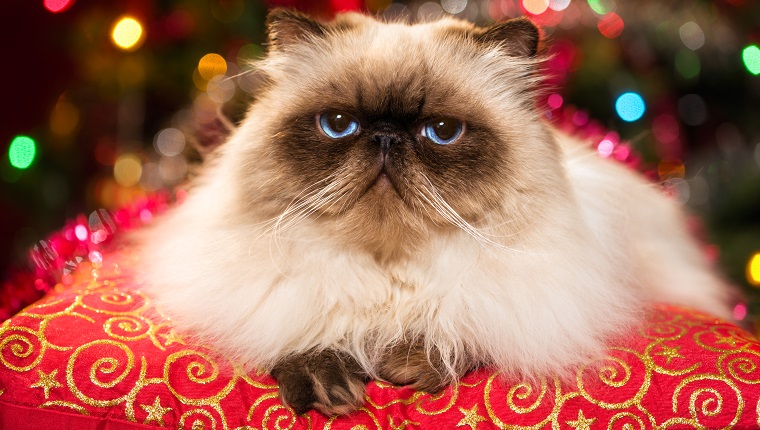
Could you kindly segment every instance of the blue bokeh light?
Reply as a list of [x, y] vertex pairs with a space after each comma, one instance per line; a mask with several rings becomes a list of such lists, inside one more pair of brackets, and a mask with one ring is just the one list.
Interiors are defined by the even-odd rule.
[[644, 114], [646, 110], [646, 106], [642, 97], [638, 94], [634, 92], [626, 92], [618, 97], [615, 104], [615, 108], [617, 113], [621, 119], [627, 122], [632, 122], [641, 118]]

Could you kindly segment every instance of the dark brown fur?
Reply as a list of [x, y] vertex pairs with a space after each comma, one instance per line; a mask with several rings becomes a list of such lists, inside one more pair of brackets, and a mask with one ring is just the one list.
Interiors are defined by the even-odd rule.
[[289, 356], [277, 363], [271, 371], [271, 375], [277, 380], [280, 386], [280, 397], [296, 411], [300, 414], [312, 409], [317, 409], [328, 415], [336, 413], [344, 414], [356, 409], [364, 403], [364, 387], [367, 380], [367, 376], [355, 360], [349, 355], [335, 350], [328, 349]]

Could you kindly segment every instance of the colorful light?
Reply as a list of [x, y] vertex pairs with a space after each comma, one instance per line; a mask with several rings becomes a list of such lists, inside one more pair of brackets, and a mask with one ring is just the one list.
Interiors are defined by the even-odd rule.
[[218, 75], [222, 75], [226, 73], [227, 69], [227, 63], [221, 55], [213, 53], [210, 53], [203, 56], [198, 63], [198, 71], [201, 77], [207, 81]]
[[441, 5], [444, 10], [448, 13], [452, 14], [456, 14], [462, 12], [466, 7], [469, 1], [465, 0], [441, 0]]
[[602, 35], [610, 39], [618, 37], [622, 32], [624, 28], [624, 23], [620, 16], [613, 12], [610, 12], [601, 17], [597, 24], [598, 29]]
[[55, 13], [59, 13], [64, 11], [74, 4], [74, 0], [44, 0], [44, 7], [51, 12]]
[[742, 53], [742, 59], [745, 66], [750, 73], [754, 75], [760, 75], [760, 48], [756, 45], [752, 45], [745, 47]]
[[49, 124], [51, 131], [55, 134], [61, 136], [66, 136], [72, 134], [76, 129], [79, 123], [80, 113], [78, 109], [72, 104], [61, 99], [56, 105], [51, 113]]
[[747, 264], [746, 271], [746, 275], [748, 282], [752, 285], [757, 287], [760, 286], [760, 252], [756, 252], [749, 260]]
[[590, 7], [593, 11], [599, 15], [603, 15], [613, 10], [615, 5], [613, 1], [597, 0], [587, 0]]
[[142, 164], [139, 157], [134, 154], [124, 154], [118, 157], [114, 165], [114, 178], [118, 184], [124, 187], [130, 187], [138, 184], [142, 173]]
[[705, 42], [705, 36], [703, 31], [699, 25], [691, 21], [682, 25], [679, 29], [679, 34], [680, 38], [686, 47], [692, 50], [696, 50], [702, 47]]
[[646, 110], [646, 105], [642, 97], [638, 94], [634, 92], [626, 92], [618, 97], [615, 104], [615, 108], [617, 113], [621, 119], [627, 122], [632, 122], [641, 118]]
[[36, 142], [31, 137], [25, 136], [16, 136], [11, 143], [8, 153], [10, 164], [14, 167], [21, 170], [26, 169], [32, 164], [36, 155]]
[[139, 21], [134, 18], [126, 16], [117, 21], [113, 28], [111, 36], [113, 41], [117, 47], [126, 50], [133, 50], [138, 48], [143, 38], [143, 28]]
[[734, 318], [738, 321], [742, 320], [746, 317], [747, 313], [747, 307], [744, 303], [739, 303], [734, 307], [733, 314]]
[[563, 104], [564, 102], [563, 97], [559, 94], [554, 93], [556, 94], [551, 94], [548, 98], [547, 103], [551, 109], [555, 110], [560, 108]]
[[549, 7], [550, 8], [555, 11], [562, 11], [566, 9], [569, 5], [570, 4], [570, 0], [550, 0]]
[[538, 15], [544, 13], [549, 7], [549, 0], [523, 0], [522, 4], [526, 11], [534, 15]]
[[680, 49], [675, 56], [675, 66], [678, 72], [685, 78], [689, 79], [697, 77], [701, 71], [701, 63], [698, 55], [690, 49]]

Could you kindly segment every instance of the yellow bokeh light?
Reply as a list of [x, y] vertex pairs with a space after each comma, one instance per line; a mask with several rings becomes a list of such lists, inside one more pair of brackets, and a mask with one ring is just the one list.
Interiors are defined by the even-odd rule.
[[121, 187], [131, 187], [138, 184], [142, 174], [142, 164], [139, 157], [133, 154], [123, 154], [117, 158], [114, 167], [114, 179]]
[[133, 50], [139, 47], [143, 38], [143, 27], [137, 20], [131, 17], [123, 17], [117, 21], [113, 28], [111, 36], [115, 45], [120, 48], [126, 50]]
[[210, 53], [203, 56], [199, 61], [197, 69], [202, 78], [207, 81], [211, 80], [214, 76], [226, 74], [227, 68], [227, 64], [224, 58], [218, 54]]
[[760, 286], [760, 252], [756, 252], [750, 259], [747, 264], [746, 273], [747, 279], [750, 284], [754, 286]]
[[523, 0], [522, 4], [526, 11], [534, 15], [538, 15], [544, 13], [549, 7], [549, 0]]

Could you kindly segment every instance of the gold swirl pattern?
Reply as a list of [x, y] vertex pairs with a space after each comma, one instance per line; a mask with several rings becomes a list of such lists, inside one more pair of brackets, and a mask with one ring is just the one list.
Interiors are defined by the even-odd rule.
[[142, 318], [137, 318], [130, 316], [111, 317], [103, 323], [103, 328], [109, 337], [125, 341], [131, 341], [141, 339], [149, 335], [149, 331], [150, 325]]
[[[688, 411], [692, 424], [706, 428], [731, 428], [735, 426], [743, 411], [745, 402], [741, 402], [742, 394], [732, 380], [723, 377], [708, 375], [696, 375], [684, 379], [675, 389], [672, 400], [672, 408], [674, 413], [678, 413], [685, 403], [683, 399], [687, 396], [681, 394], [685, 387], [692, 386], [688, 395]], [[730, 410], [726, 404], [730, 401], [734, 406]], [[730, 422], [725, 422], [726, 417], [734, 417]], [[719, 418], [717, 421], [711, 418]]]
[[641, 356], [637, 352], [621, 349], [610, 349], [610, 355], [605, 357], [604, 364], [594, 363], [590, 366], [579, 369], [576, 379], [580, 394], [590, 402], [607, 409], [622, 409], [641, 402], [650, 385], [651, 369], [647, 367]]
[[[75, 350], [69, 359], [66, 368], [66, 379], [68, 387], [75, 396], [84, 403], [92, 406], [103, 407], [113, 406], [122, 402], [126, 399], [127, 395], [107, 399], [94, 397], [111, 397], [120, 391], [111, 389], [126, 379], [134, 368], [134, 356], [131, 350], [126, 345], [110, 340], [97, 340], [83, 345]], [[113, 356], [102, 357], [94, 360], [86, 372], [87, 361], [95, 355], [100, 355], [111, 352]], [[83, 389], [91, 392], [92, 396], [85, 395]], [[78, 362], [80, 356], [85, 357], [82, 364]], [[85, 373], [89, 378], [75, 377]]]
[[0, 415], [12, 417], [18, 407], [62, 420], [61, 427], [77, 428], [76, 418], [103, 418], [126, 429], [147, 425], [159, 428], [219, 430], [351, 429], [358, 430], [440, 428], [462, 429], [537, 429], [554, 428], [635, 430], [654, 428], [723, 428], [746, 429], [760, 427], [760, 342], [736, 326], [688, 309], [656, 304], [642, 327], [609, 349], [605, 356], [582, 367], [566, 380], [553, 377], [524, 382], [484, 369], [471, 372], [457, 385], [433, 395], [376, 381], [367, 384], [366, 406], [348, 416], [326, 417], [315, 411], [300, 416], [279, 400], [277, 383], [268, 375], [228, 361], [209, 347], [191, 342], [192, 337], [176, 328], [139, 288], [141, 281], [133, 276], [140, 263], [127, 251], [110, 253], [98, 269], [84, 261], [73, 273], [69, 287], [59, 286], [47, 297], [0, 325]]
[[26, 327], [5, 327], [0, 330], [0, 360], [4, 366], [18, 372], [24, 372], [35, 368], [43, 358], [46, 346], [48, 345], [38, 333]]

